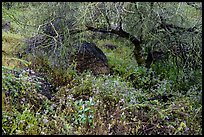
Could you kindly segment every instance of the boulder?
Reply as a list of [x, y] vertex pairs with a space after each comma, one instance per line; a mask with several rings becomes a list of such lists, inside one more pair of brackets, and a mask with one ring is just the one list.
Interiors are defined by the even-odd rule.
[[102, 51], [102, 50], [97, 47], [94, 43], [84, 42], [82, 44], [77, 47], [77, 51], [75, 56], [75, 60], [77, 63], [77, 64], [76, 68], [79, 73], [81, 73], [86, 70], [89, 70], [93, 72], [93, 74], [97, 75], [100, 74], [108, 74], [110, 73], [110, 69], [108, 65], [108, 61], [105, 55]]
[[109, 44], [105, 44], [104, 47], [108, 49], [113, 50], [117, 48], [117, 46], [115, 45]]
[[[75, 52], [76, 51], [72, 56], [71, 53], [71, 49], [65, 52], [67, 52], [66, 58], [64, 57], [64, 62], [68, 62], [68, 64], [72, 63], [75, 60], [77, 63], [76, 70], [80, 73], [81, 73], [86, 70], [89, 70], [93, 72], [93, 74], [97, 75], [100, 74], [108, 74], [110, 73], [110, 69], [108, 65], [108, 61], [105, 55], [102, 51], [102, 50], [97, 47], [94, 43], [84, 42], [82, 44], [78, 44], [75, 48]], [[60, 42], [56, 42], [57, 46], [55, 45], [55, 41], [51, 38], [44, 35], [40, 34], [27, 40], [26, 41], [26, 46], [24, 54], [32, 53], [32, 54], [37, 56], [38, 55], [44, 54], [48, 55], [51, 60], [52, 63], [56, 64], [55, 62], [63, 61], [62, 60], [63, 58], [60, 58], [60, 51], [59, 54], [57, 49], [62, 46], [60, 46]], [[54, 61], [51, 55], [55, 51], [55, 47], [57, 47], [55, 55], [56, 59], [58, 59], [58, 61]], [[62, 41], [60, 37], [58, 37], [57, 41]]]
[[65, 19], [65, 17], [55, 17], [57, 18], [50, 19], [50, 22], [49, 19], [45, 21], [48, 22], [43, 26], [42, 27], [42, 31], [46, 34], [51, 36], [55, 36], [64, 34], [64, 33], [68, 32], [68, 29], [72, 29], [73, 26], [74, 28], [74, 21], [69, 19], [70, 20]]
[[55, 56], [59, 56], [60, 55], [59, 50], [59, 48], [63, 46], [62, 43], [63, 45], [62, 41], [63, 43], [63, 38], [60, 36], [56, 38], [50, 37], [44, 34], [38, 34], [30, 38], [24, 40], [26, 47], [25, 45], [24, 52], [21, 54], [27, 54], [32, 53], [34, 55], [41, 54], [39, 55], [44, 54], [45, 54], [49, 56], [53, 55], [54, 54]]

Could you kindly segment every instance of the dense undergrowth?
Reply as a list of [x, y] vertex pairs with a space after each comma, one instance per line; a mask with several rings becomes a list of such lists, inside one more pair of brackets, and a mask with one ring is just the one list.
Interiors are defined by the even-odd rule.
[[[2, 48], [10, 55], [3, 55], [2, 74], [2, 134], [17, 135], [46, 135], [59, 134], [63, 135], [78, 134], [103, 134], [116, 135], [120, 134], [137, 135], [152, 135], [157, 134], [180, 135], [191, 135], [202, 134], [202, 81], [201, 77], [202, 73], [199, 69], [188, 74], [188, 78], [182, 70], [178, 71], [175, 64], [168, 62], [164, 65], [160, 61], [152, 65], [152, 68], [138, 67], [136, 62], [133, 58], [131, 47], [126, 46], [126, 42], [112, 39], [106, 40], [99, 40], [95, 41], [99, 48], [101, 48], [108, 58], [112, 72], [108, 75], [100, 75], [96, 76], [88, 71], [78, 74], [75, 69], [75, 64], [70, 64], [65, 67], [53, 66], [48, 57], [44, 56], [35, 57], [28, 55], [23, 58], [19, 59], [18, 55], [14, 54], [14, 46], [18, 44], [18, 48], [23, 47], [23, 42], [21, 41], [24, 37], [20, 35], [20, 32], [16, 34], [3, 32], [2, 39], [3, 43]], [[105, 43], [117, 45], [117, 48], [113, 50], [108, 49], [103, 46]], [[50, 92], [45, 94], [45, 89]], [[183, 79], [185, 75], [187, 78]]]

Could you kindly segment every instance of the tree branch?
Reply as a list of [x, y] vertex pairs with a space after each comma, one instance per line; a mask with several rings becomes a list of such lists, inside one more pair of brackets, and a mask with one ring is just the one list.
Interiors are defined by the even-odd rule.
[[134, 51], [134, 55], [137, 62], [139, 66], [143, 65], [145, 62], [144, 57], [143, 59], [142, 52], [141, 54], [142, 49], [140, 45], [140, 41], [133, 35], [132, 35], [129, 33], [123, 30], [122, 28], [118, 30], [119, 29], [114, 29], [106, 30], [103, 28], [97, 28], [90, 26], [85, 26], [87, 27], [87, 31], [88, 30], [95, 32], [110, 33], [115, 34], [123, 38], [125, 38], [129, 40], [133, 43], [135, 47], [133, 53]]
[[[87, 29], [73, 29], [75, 30], [70, 30], [69, 33], [73, 35], [74, 34], [81, 33], [89, 30]], [[87, 25], [87, 27], [88, 27], [88, 26]]]
[[193, 7], [197, 10], [202, 10], [202, 6], [200, 7], [193, 2], [186, 2], [187, 4], [188, 5]]
[[169, 30], [174, 29], [182, 31], [192, 32], [196, 34], [200, 33], [197, 31], [196, 32], [197, 28], [194, 26], [195, 27], [186, 28], [178, 26], [174, 24], [172, 24], [166, 23], [164, 18], [160, 15], [161, 23], [157, 28], [158, 29], [162, 28], [168, 31], [171, 31]]
[[[123, 30], [121, 26], [120, 29], [115, 28], [117, 29], [109, 28], [111, 29], [102, 28], [98, 28], [91, 26], [86, 25], [86, 29], [80, 30], [81, 29], [77, 30], [70, 30], [70, 34], [75, 34], [87, 31], [97, 32], [108, 33], [115, 34], [130, 41], [134, 44], [135, 47], [133, 51], [135, 58], [139, 66], [140, 66], [145, 64], [145, 61], [142, 55], [142, 49], [140, 45], [140, 40], [138, 38], [131, 34]], [[120, 25], [122, 26], [122, 22]]]

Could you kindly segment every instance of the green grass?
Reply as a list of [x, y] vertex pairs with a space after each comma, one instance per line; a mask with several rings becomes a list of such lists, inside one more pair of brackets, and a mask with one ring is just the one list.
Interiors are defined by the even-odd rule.
[[[108, 59], [108, 63], [112, 70], [112, 75], [105, 75], [95, 76], [89, 71], [78, 75], [73, 64], [66, 68], [60, 67], [51, 67], [52, 62], [45, 56], [38, 56], [38, 58], [29, 55], [33, 62], [27, 62], [28, 58], [19, 59], [13, 54], [23, 47], [22, 39], [26, 37], [20, 29], [19, 33], [10, 32], [2, 34], [2, 49], [10, 55], [3, 55], [2, 74], [2, 134], [11, 135], [51, 135], [55, 134], [66, 135], [84, 135], [88, 134], [99, 135], [103, 134], [114, 135], [122, 134], [129, 135], [152, 135], [156, 134], [167, 135], [202, 135], [202, 93], [201, 78], [202, 74], [201, 70], [193, 70], [187, 75], [182, 70], [178, 70], [175, 64], [170, 62], [164, 62], [167, 64], [157, 63], [153, 64], [151, 69], [148, 70], [143, 67], [138, 67], [132, 53], [133, 48], [130, 43], [123, 40], [99, 40], [95, 41], [96, 45], [104, 52]], [[45, 79], [55, 86], [56, 91], [52, 93], [53, 99], [49, 99], [40, 93], [39, 86], [43, 84], [38, 79]], [[21, 72], [25, 66], [31, 68], [42, 75], [34, 79], [30, 74]], [[19, 19], [22, 14], [23, 10], [14, 8], [11, 12]], [[117, 46], [117, 49], [112, 50], [104, 48], [103, 44], [112, 44]], [[173, 95], [165, 100], [161, 97], [166, 95]], [[17, 61], [9, 63], [6, 57]], [[130, 75], [134, 76], [134, 79], [130, 80]], [[4, 19], [9, 17], [3, 14]], [[17, 23], [13, 29], [18, 28]], [[27, 12], [26, 17], [31, 13]], [[23, 66], [18, 64], [20, 61]], [[35, 79], [31, 82], [28, 80]], [[31, 32], [28, 36], [32, 36]], [[26, 11], [30, 8], [25, 8]]]

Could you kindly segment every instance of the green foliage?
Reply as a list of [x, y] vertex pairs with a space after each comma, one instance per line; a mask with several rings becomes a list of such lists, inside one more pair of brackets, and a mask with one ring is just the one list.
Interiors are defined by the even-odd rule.
[[[6, 63], [2, 65], [2, 134], [11, 135], [68, 135], [72, 134], [95, 135], [154, 135], [158, 134], [163, 135], [202, 135], [202, 64], [201, 53], [200, 19], [201, 15], [200, 11], [185, 3], [142, 3], [138, 2], [114, 3], [63, 3], [59, 2], [37, 3], [24, 3], [14, 3], [11, 9], [7, 10], [4, 2], [3, 7], [3, 19], [13, 21], [14, 31], [2, 34], [3, 50], [13, 52], [21, 49], [23, 45], [21, 41], [25, 36], [27, 37], [40, 30], [41, 23], [47, 23], [55, 17], [63, 15], [67, 19], [73, 21], [75, 25], [66, 27], [65, 40], [62, 45], [47, 49], [43, 48], [36, 49], [34, 53], [26, 55], [23, 59], [13, 58], [41, 75], [34, 77], [22, 68], [12, 67]], [[132, 52], [134, 48], [131, 43], [123, 39], [115, 39], [115, 36], [105, 37], [107, 40], [101, 40], [100, 37], [90, 37], [96, 33], [89, 34], [85, 32], [77, 35], [69, 35], [69, 30], [77, 28], [83, 28], [87, 25], [104, 28], [108, 27], [107, 18], [108, 17], [111, 25], [118, 25], [120, 14], [122, 17], [123, 25], [123, 29], [140, 38], [144, 52], [148, 46], [153, 50], [161, 49], [163, 51], [168, 51], [168, 59], [154, 62], [150, 69], [143, 67], [138, 67], [136, 62], [133, 58]], [[101, 75], [95, 76], [89, 71], [78, 74], [75, 69], [77, 64], [68, 62], [69, 56], [74, 53], [71, 49], [74, 41], [90, 40], [96, 44], [107, 56], [109, 65], [112, 69], [112, 73], [108, 75]], [[168, 23], [182, 27], [191, 27], [195, 26], [197, 33], [193, 34], [188, 31], [182, 31], [178, 29], [173, 29], [169, 30], [161, 29], [155, 32], [154, 28], [160, 25], [161, 19], [158, 15], [164, 16], [164, 20]], [[47, 80], [56, 90], [52, 93], [52, 97], [49, 99], [42, 94], [43, 86], [41, 80]], [[189, 48], [189, 51], [181, 52], [182, 54], [178, 54], [171, 51], [173, 45], [179, 44]], [[116, 45], [116, 49], [111, 50], [104, 47], [104, 44], [111, 44]], [[199, 6], [199, 2], [195, 5]]]
[[[119, 41], [113, 40], [100, 40], [102, 41], [97, 41], [97, 44], [102, 50], [105, 54], [107, 56], [109, 65], [112, 70], [114, 74], [118, 74], [122, 76], [126, 76], [130, 74], [134, 68], [133, 67], [135, 64], [136, 66], [136, 61], [132, 58], [134, 58], [132, 54], [133, 47], [129, 46], [127, 41], [123, 40], [117, 40]], [[115, 50], [111, 50], [104, 47], [105, 44], [109, 44], [116, 45], [116, 49]], [[127, 43], [127, 46], [123, 46], [126, 45]], [[131, 65], [130, 63], [131, 61]]]
[[32, 62], [29, 66], [29, 67], [38, 72], [42, 73], [47, 78], [49, 82], [53, 84], [54, 87], [64, 86], [70, 82], [76, 75], [75, 64], [73, 63], [69, 65], [68, 63], [65, 67], [64, 65], [59, 63], [60, 64], [54, 64], [53, 66], [53, 60], [46, 56], [45, 57], [41, 54], [36, 57], [31, 56], [29, 60]]
[[31, 134], [39, 134], [38, 125], [39, 124], [40, 124], [37, 117], [35, 117], [33, 113], [28, 110], [31, 108], [27, 107], [22, 113], [22, 114], [20, 113], [14, 109], [14, 112], [12, 113], [10, 113], [3, 111], [2, 116], [3, 114], [2, 121], [2, 122], [4, 126], [2, 128], [4, 132], [4, 134], [16, 135]]
[[92, 97], [90, 97], [89, 100], [83, 101], [82, 99], [78, 100], [77, 99], [74, 103], [76, 108], [75, 112], [76, 111], [75, 115], [74, 113], [74, 124], [77, 124], [79, 126], [84, 126], [82, 125], [88, 126], [92, 126], [93, 124], [94, 110], [95, 112], [94, 108], [95, 102], [94, 102]]
[[39, 93], [43, 92], [40, 90], [42, 85], [39, 80], [43, 79], [39, 77], [37, 77], [33, 78], [28, 72], [23, 70], [14, 68], [10, 68], [3, 66], [2, 69], [2, 92], [4, 95], [2, 99], [2, 100], [4, 103], [5, 104], [4, 107], [5, 110], [16, 109], [21, 112], [22, 111], [23, 111], [26, 105], [27, 104], [34, 105], [33, 110], [38, 110], [43, 104], [43, 99], [46, 100], [47, 98]]

